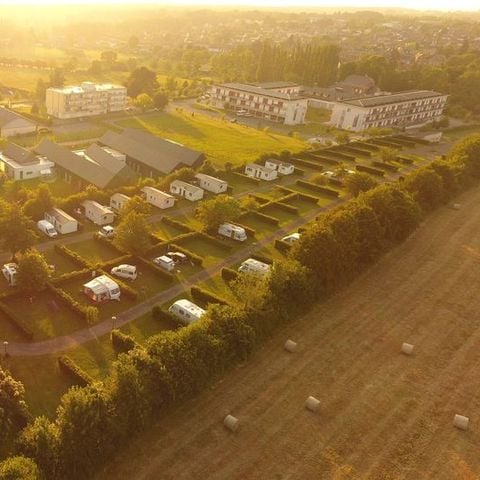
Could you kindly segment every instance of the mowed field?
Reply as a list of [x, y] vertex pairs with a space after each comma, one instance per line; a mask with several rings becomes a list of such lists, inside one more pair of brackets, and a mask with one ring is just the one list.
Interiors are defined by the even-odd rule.
[[[437, 480], [476, 479], [480, 474], [480, 317], [480, 298], [478, 294], [480, 279], [480, 188], [460, 197], [461, 209], [455, 210], [445, 207], [431, 216], [408, 241], [382, 259], [376, 266], [339, 294], [280, 332], [247, 362], [234, 370], [210, 389], [166, 415], [147, 434], [136, 440], [99, 476], [98, 480], [243, 479], [433, 479]], [[236, 433], [228, 432], [221, 424], [227, 412], [237, 416], [242, 424]], [[456, 412], [470, 417], [470, 430], [458, 431], [452, 424]], [[321, 401], [320, 411], [314, 414], [304, 409], [304, 401], [311, 394]], [[294, 354], [285, 353], [281, 347], [288, 337], [297, 341], [300, 349]], [[400, 354], [402, 341], [415, 344], [414, 355], [410, 357]]]

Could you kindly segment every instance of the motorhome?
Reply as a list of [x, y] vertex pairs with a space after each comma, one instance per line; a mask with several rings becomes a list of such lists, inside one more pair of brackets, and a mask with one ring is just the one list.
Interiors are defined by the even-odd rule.
[[46, 220], [41, 220], [37, 222], [37, 228], [43, 233], [47, 236], [51, 238], [55, 238], [58, 236], [58, 232], [57, 232], [52, 224]]
[[247, 239], [247, 235], [245, 229], [242, 227], [228, 223], [224, 223], [219, 226], [218, 230], [218, 234], [226, 237], [235, 240], [243, 242]]
[[115, 229], [111, 225], [108, 225], [104, 226], [97, 232], [98, 234], [99, 235], [106, 238], [113, 238], [115, 234]]
[[116, 282], [106, 275], [102, 275], [92, 279], [92, 280], [87, 283], [83, 285], [85, 295], [95, 302], [100, 303], [105, 302], [111, 300], [115, 300], [119, 301], [121, 293], [119, 285]]
[[135, 280], [137, 277], [137, 270], [136, 266], [126, 264], [122, 264], [112, 268], [110, 272], [111, 274], [120, 278], [124, 278], [130, 280]]
[[171, 271], [174, 270], [175, 266], [175, 261], [171, 258], [165, 255], [155, 258], [152, 262], [167, 271]]
[[281, 239], [284, 243], [285, 242], [289, 244], [292, 244], [296, 242], [300, 239], [301, 235], [300, 233], [293, 233], [291, 234], [286, 236]]
[[252, 258], [249, 258], [242, 263], [238, 270], [240, 272], [245, 273], [249, 273], [254, 275], [263, 276], [267, 275], [271, 269], [271, 265], [265, 263]]
[[186, 299], [182, 299], [175, 302], [169, 307], [168, 311], [182, 323], [187, 325], [198, 320], [205, 314], [205, 310], [190, 301]]
[[2, 272], [9, 286], [14, 286], [16, 285], [18, 264], [14, 263], [8, 263], [3, 265]]

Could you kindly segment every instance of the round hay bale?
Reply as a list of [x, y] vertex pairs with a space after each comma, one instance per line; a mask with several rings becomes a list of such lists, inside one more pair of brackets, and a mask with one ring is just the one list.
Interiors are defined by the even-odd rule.
[[407, 343], [403, 343], [401, 348], [401, 352], [406, 355], [413, 355], [414, 345]]
[[305, 404], [305, 408], [313, 412], [315, 412], [319, 410], [320, 406], [320, 401], [314, 397], [313, 396], [309, 396], [306, 401]]
[[284, 347], [284, 349], [289, 352], [292, 353], [296, 351], [297, 347], [297, 343], [289, 339], [285, 342]]
[[239, 424], [239, 420], [235, 417], [229, 414], [224, 418], [224, 422], [223, 423], [226, 428], [231, 431], [234, 432], [238, 429]]
[[461, 415], [456, 414], [454, 418], [454, 422], [453, 422], [455, 427], [462, 430], [467, 430], [468, 428], [469, 422], [469, 418]]

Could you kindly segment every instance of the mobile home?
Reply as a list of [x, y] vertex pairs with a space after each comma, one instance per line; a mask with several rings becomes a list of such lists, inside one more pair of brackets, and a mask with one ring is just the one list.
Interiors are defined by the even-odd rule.
[[106, 225], [112, 223], [114, 220], [114, 214], [112, 210], [108, 207], [102, 205], [95, 201], [89, 200], [85, 200], [81, 205], [84, 209], [85, 213], [85, 217], [92, 221], [94, 223], [98, 225]]
[[247, 238], [246, 230], [242, 227], [228, 223], [224, 223], [219, 226], [218, 231], [219, 234], [228, 238], [239, 241], [244, 242]]
[[161, 209], [165, 209], [173, 207], [175, 203], [175, 197], [158, 189], [148, 186], [144, 186], [141, 191], [143, 192], [145, 200], [150, 204], [156, 207]]
[[174, 316], [182, 323], [187, 325], [200, 319], [205, 312], [206, 311], [190, 301], [186, 299], [182, 299], [175, 302], [169, 307], [168, 311]]
[[57, 231], [61, 234], [66, 234], [76, 232], [78, 229], [78, 224], [77, 220], [62, 210], [58, 208], [52, 208], [51, 210], [45, 213], [45, 220], [52, 224]]
[[101, 275], [93, 279], [87, 283], [83, 285], [85, 295], [95, 302], [100, 303], [110, 300], [120, 300], [120, 294], [121, 294], [119, 286], [116, 282], [109, 277], [105, 275]]
[[199, 186], [205, 190], [217, 194], [226, 192], [228, 188], [228, 183], [225, 181], [202, 173], [198, 173], [194, 176], [199, 182]]
[[279, 174], [285, 175], [289, 175], [294, 173], [295, 169], [294, 165], [274, 159], [268, 159], [265, 163], [265, 167], [268, 168], [276, 170]]
[[123, 208], [130, 199], [130, 197], [126, 195], [119, 193], [114, 193], [110, 198], [110, 208], [115, 211], [118, 212]]
[[195, 201], [203, 199], [204, 190], [201, 188], [180, 180], [174, 180], [170, 185], [170, 193], [181, 196], [191, 201]]
[[278, 175], [277, 170], [253, 163], [246, 165], [245, 170], [245, 174], [248, 176], [261, 179], [262, 180], [271, 181], [276, 179]]

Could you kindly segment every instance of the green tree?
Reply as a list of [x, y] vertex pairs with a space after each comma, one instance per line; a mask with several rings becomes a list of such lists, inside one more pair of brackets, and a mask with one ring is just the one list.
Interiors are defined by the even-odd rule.
[[158, 92], [154, 95], [153, 99], [153, 103], [155, 107], [156, 108], [162, 110], [167, 106], [169, 100], [167, 95], [162, 92]]
[[26, 292], [29, 293], [39, 292], [45, 289], [50, 273], [49, 267], [43, 256], [36, 249], [30, 249], [21, 255], [18, 261], [18, 267], [17, 282], [18, 286]]
[[252, 211], [256, 210], [260, 207], [260, 203], [253, 196], [249, 195], [242, 197], [240, 201], [240, 205], [241, 209], [248, 211]]
[[403, 184], [404, 188], [409, 192], [425, 211], [428, 211], [433, 209], [444, 203], [446, 195], [444, 190], [442, 177], [433, 169], [429, 167], [425, 168], [422, 168], [409, 174], [406, 178]]
[[398, 149], [387, 147], [381, 147], [377, 153], [378, 157], [380, 158], [383, 163], [388, 163], [393, 161], [397, 158], [399, 151]]
[[41, 476], [37, 466], [33, 460], [22, 456], [14, 456], [7, 459], [0, 463], [0, 478], [3, 480], [40, 480]]
[[206, 231], [215, 231], [219, 225], [227, 221], [233, 221], [240, 215], [241, 211], [239, 201], [228, 195], [222, 194], [208, 200], [201, 202], [197, 208], [196, 215]]
[[49, 188], [48, 185], [42, 184], [36, 189], [34, 196], [27, 201], [24, 205], [23, 209], [25, 214], [32, 218], [35, 222], [36, 221], [43, 219], [45, 212], [51, 210], [54, 205], [54, 201]]
[[145, 93], [141, 93], [136, 97], [134, 101], [134, 105], [139, 108], [144, 112], [147, 110], [151, 109], [153, 106], [153, 101], [152, 99], [149, 95]]
[[23, 213], [17, 205], [13, 204], [8, 206], [7, 210], [0, 215], [0, 238], [2, 242], [3, 249], [9, 251], [13, 255], [18, 252], [23, 252], [33, 245], [36, 242], [37, 238], [35, 231], [35, 225], [33, 221]]
[[127, 215], [133, 211], [139, 214], [146, 215], [150, 215], [152, 212], [152, 205], [148, 203], [145, 199], [138, 195], [135, 195], [128, 200], [122, 208], [119, 214], [123, 217]]
[[361, 192], [365, 192], [372, 189], [378, 185], [377, 181], [370, 175], [366, 173], [362, 172], [355, 172], [346, 176], [344, 180], [345, 187], [348, 192], [355, 197], [359, 195]]
[[63, 87], [65, 82], [65, 77], [63, 69], [57, 68], [56, 68], [50, 73], [49, 86], [50, 87]]
[[133, 69], [130, 75], [125, 84], [127, 88], [128, 95], [133, 98], [135, 98], [142, 93], [147, 93], [145, 94], [152, 95], [158, 88], [158, 83], [156, 77], [156, 73], [144, 66]]
[[150, 237], [151, 229], [144, 215], [143, 215], [131, 210], [127, 215], [123, 216], [117, 228], [114, 240], [114, 244], [121, 250], [136, 255], [144, 255], [151, 245]]

